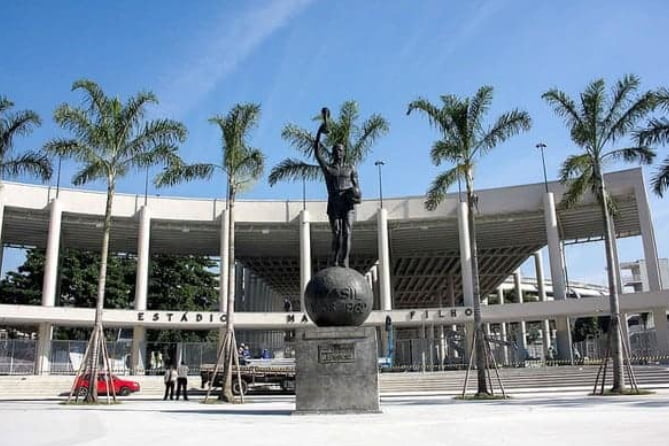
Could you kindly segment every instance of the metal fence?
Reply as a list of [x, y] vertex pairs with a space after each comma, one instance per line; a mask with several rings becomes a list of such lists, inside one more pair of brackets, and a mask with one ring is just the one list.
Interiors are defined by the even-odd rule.
[[23, 375], [34, 374], [35, 368], [35, 362], [37, 346], [37, 341], [33, 340], [0, 340], [0, 374], [5, 375]]
[[[431, 371], [464, 368], [468, 362], [466, 355], [466, 340], [462, 332], [445, 330], [443, 337], [391, 339], [383, 331], [379, 340], [379, 357], [385, 357], [388, 353], [386, 341], [392, 340], [392, 363], [386, 363], [397, 369], [417, 371]], [[188, 365], [191, 374], [198, 374], [202, 365], [215, 363], [217, 358], [217, 343], [192, 342], [188, 343], [148, 343], [140, 347], [144, 355], [142, 366], [146, 374], [163, 374], [166, 366], [183, 361]], [[499, 367], [518, 367], [552, 365], [560, 362], [544, 356], [540, 340], [530, 344], [525, 350], [514, 338], [514, 334], [511, 330], [505, 342], [496, 331], [489, 334], [491, 350]], [[38, 340], [9, 339], [0, 341], [0, 375], [29, 375], [35, 373]], [[69, 341], [53, 340], [50, 351], [50, 374], [73, 374], [78, 370], [86, 348], [87, 341]], [[636, 362], [657, 361], [658, 351], [654, 330], [642, 331], [630, 334], [629, 343], [630, 355]], [[574, 343], [574, 358], [576, 362], [597, 361], [603, 358], [606, 352], [607, 336], [602, 335]], [[112, 372], [119, 374], [131, 374], [131, 351], [132, 345], [130, 341], [107, 342]], [[276, 335], [266, 339], [267, 344], [255, 345], [255, 356], [267, 346], [272, 347], [271, 355], [279, 357], [291, 349], [291, 342], [279, 345]]]
[[[50, 365], [50, 374], [71, 374], [76, 373], [79, 369], [86, 349], [87, 341], [78, 341], [52, 340], [49, 359]], [[106, 344], [109, 355], [112, 372], [119, 374], [126, 374], [130, 372], [130, 368], [131, 342], [125, 341], [107, 342]]]

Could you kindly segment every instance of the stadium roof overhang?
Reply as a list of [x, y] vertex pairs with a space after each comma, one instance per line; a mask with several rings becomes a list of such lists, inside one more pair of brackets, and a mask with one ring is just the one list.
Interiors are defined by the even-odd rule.
[[[458, 305], [461, 294], [459, 244], [457, 218], [458, 194], [450, 194], [434, 212], [424, 210], [422, 197], [383, 199], [388, 213], [388, 223], [394, 308], [453, 305], [448, 296], [454, 294]], [[525, 185], [477, 191], [478, 199], [476, 226], [482, 293], [490, 292], [537, 250], [547, 245], [543, 208], [544, 184]], [[299, 294], [299, 214], [302, 208], [302, 201], [238, 201], [236, 207], [236, 258], [266, 281], [269, 286], [282, 295], [295, 296]], [[150, 253], [219, 255], [221, 225], [220, 216], [226, 204], [222, 200], [148, 197], [151, 218]], [[2, 194], [5, 207], [2, 239], [5, 244], [45, 247], [48, 233], [50, 200], [55, 196], [54, 188], [5, 182]], [[60, 189], [59, 200], [62, 206], [61, 247], [100, 250], [105, 193]], [[640, 235], [639, 208], [647, 205], [641, 168], [606, 174], [607, 187], [617, 206], [615, 224], [618, 237]], [[600, 209], [592, 196], [587, 196], [576, 208], [557, 210], [561, 240], [575, 242], [602, 239], [603, 227]], [[366, 200], [358, 207], [353, 236], [352, 267], [367, 273], [377, 261], [377, 200]], [[139, 211], [144, 203], [144, 196], [118, 194], [114, 200], [111, 248], [114, 252], [136, 253], [139, 228]], [[315, 272], [326, 265], [330, 246], [330, 230], [326, 219], [324, 201], [305, 203], [311, 217], [312, 268]], [[558, 204], [565, 189], [560, 183], [552, 182], [547, 184]]]

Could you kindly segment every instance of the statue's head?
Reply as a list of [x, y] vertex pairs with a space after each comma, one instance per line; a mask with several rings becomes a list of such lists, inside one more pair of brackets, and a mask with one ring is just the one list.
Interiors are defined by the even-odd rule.
[[334, 145], [333, 150], [333, 158], [335, 162], [338, 162], [344, 159], [344, 148], [343, 144], [338, 144]]

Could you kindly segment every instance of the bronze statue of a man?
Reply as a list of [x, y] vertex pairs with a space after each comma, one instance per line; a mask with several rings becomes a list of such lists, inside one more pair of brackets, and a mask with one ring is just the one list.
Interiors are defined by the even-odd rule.
[[344, 157], [344, 146], [340, 143], [335, 144], [332, 150], [332, 163], [328, 164], [323, 156], [320, 138], [323, 133], [329, 133], [328, 123], [329, 111], [326, 107], [322, 109], [323, 122], [317, 132], [314, 144], [314, 152], [317, 160], [323, 172], [328, 193], [327, 213], [332, 233], [332, 258], [330, 263], [334, 266], [349, 267], [349, 257], [351, 245], [351, 233], [354, 214], [354, 205], [361, 203], [361, 195], [359, 187], [357, 173], [354, 167], [346, 163]]

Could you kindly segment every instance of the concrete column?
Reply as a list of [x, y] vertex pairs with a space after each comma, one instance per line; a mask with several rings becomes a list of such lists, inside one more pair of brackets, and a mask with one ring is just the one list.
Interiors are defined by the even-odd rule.
[[381, 310], [386, 311], [392, 310], [392, 298], [390, 280], [390, 267], [388, 235], [387, 210], [383, 208], [379, 208], [377, 214], [377, 229], [378, 245], [379, 267], [379, 283]]
[[[151, 218], [150, 209], [145, 205], [140, 209], [138, 235], [137, 257], [136, 274], [136, 284], [134, 305], [134, 309], [138, 311], [143, 311], [147, 309], [147, 301], [149, 270], [150, 250], [150, 236]], [[133, 374], [143, 374], [145, 369], [144, 360], [146, 353], [146, 329], [142, 326], [135, 326], [133, 329], [133, 336], [131, 356], [131, 368]]]
[[[543, 195], [544, 213], [552, 285], [554, 300], [558, 301], [566, 299], [566, 287], [564, 270], [559, 237], [558, 226], [554, 195], [551, 191]], [[573, 362], [573, 354], [571, 338], [571, 332], [569, 319], [565, 317], [556, 318], [557, 335], [556, 333], [558, 359]]]
[[444, 325], [438, 325], [438, 331], [437, 335], [439, 339], [439, 370], [443, 370], [444, 363], [446, 354], [446, 345]]
[[422, 325], [417, 327], [420, 349], [419, 358], [417, 358], [421, 367], [421, 371], [424, 372], [426, 371], [426, 365], [427, 361], [426, 348], [427, 341], [426, 338], [425, 327], [426, 326]]
[[468, 210], [466, 202], [459, 202], [458, 211], [458, 227], [460, 254], [460, 259], [462, 275], [462, 282], [464, 306], [473, 307], [473, 284], [471, 258], [471, 248], [468, 221]]
[[[47, 306], [51, 307], [55, 306], [57, 285], [60, 242], [62, 213], [62, 208], [58, 199], [53, 199], [50, 204], [50, 217], [42, 289], [42, 306]], [[39, 324], [39, 336], [37, 350], [35, 369], [37, 374], [48, 374], [50, 367], [49, 359], [50, 355], [53, 328], [52, 324], [48, 323]]]
[[381, 309], [381, 297], [379, 279], [379, 268], [378, 264], [372, 267], [369, 271], [370, 285], [374, 294], [374, 304], [372, 308]]
[[379, 356], [383, 356], [383, 357], [387, 356], [388, 352], [388, 333], [385, 329], [383, 325], [378, 327], [378, 331], [379, 349], [380, 349]]
[[647, 273], [649, 289], [651, 291], [658, 291], [662, 289], [661, 277], [659, 268], [659, 264], [656, 240], [652, 222], [651, 211], [646, 192], [643, 183], [635, 185], [635, 199], [637, 203], [637, 210], [639, 221], [644, 252], [644, 256]]
[[427, 345], [428, 353], [427, 358], [430, 371], [433, 371], [435, 362], [434, 360], [435, 346], [434, 325], [426, 325], [427, 335]]
[[653, 317], [655, 328], [657, 352], [661, 355], [669, 355], [669, 325], [667, 321], [667, 313], [666, 308], [657, 308], [653, 310]]
[[[534, 258], [537, 283], [538, 283], [539, 300], [544, 303], [547, 299], [546, 294], [543, 265], [543, 261], [542, 252], [539, 250], [533, 254]], [[544, 356], [544, 359], [547, 359], [549, 355], [549, 350], [551, 345], [550, 328], [549, 320], [542, 320], [542, 344]]]
[[456, 306], [456, 302], [455, 287], [454, 278], [453, 274], [448, 274], [447, 279], [447, 288], [448, 304], [451, 308]]
[[305, 209], [303, 209], [300, 214], [300, 225], [299, 229], [300, 237], [300, 310], [305, 312], [304, 292], [311, 278], [312, 267], [311, 266], [311, 250], [310, 227], [310, 217], [309, 212]]
[[42, 306], [54, 306], [57, 281], [57, 273], [59, 254], [61, 229], [62, 209], [61, 205], [58, 199], [53, 199], [50, 206], [50, 218], [48, 234], [42, 291]]
[[35, 374], [42, 375], [47, 375], [50, 371], [50, 358], [51, 344], [53, 333], [53, 325], [50, 323], [39, 323], [37, 350], [35, 360]]
[[[521, 284], [522, 280], [520, 268], [514, 272], [514, 282], [515, 288], [518, 298], [519, 303], [522, 304], [524, 303], [524, 297], [522, 288]], [[526, 321], [520, 321], [519, 324], [521, 345], [524, 350], [527, 351], [527, 340]]]
[[[504, 364], [508, 364], [509, 360], [509, 354], [508, 347], [506, 343], [508, 339], [507, 332], [507, 324], [504, 322], [500, 322], [500, 331], [501, 341], [503, 341], [503, 360]], [[504, 305], [504, 295], [502, 286], [497, 288], [498, 300], [500, 305]]]

